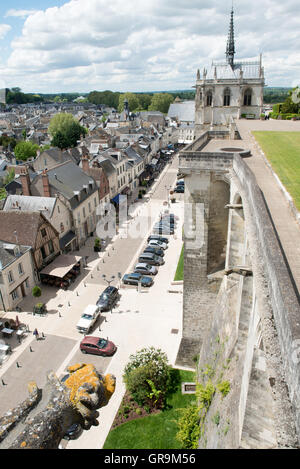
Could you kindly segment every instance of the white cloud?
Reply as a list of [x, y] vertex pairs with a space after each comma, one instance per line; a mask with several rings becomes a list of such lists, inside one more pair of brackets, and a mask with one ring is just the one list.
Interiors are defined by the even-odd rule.
[[0, 24], [0, 39], [3, 39], [6, 35], [11, 29], [11, 26], [6, 24]]
[[5, 17], [16, 17], [25, 18], [30, 15], [34, 14], [37, 10], [33, 10], [17, 9], [11, 9], [6, 12]]
[[[29, 91], [88, 91], [92, 89], [108, 89], [124, 91], [133, 91], [190, 88], [194, 83], [197, 68], [210, 67], [211, 60], [224, 60], [231, 6], [220, 0], [211, 1], [207, 0], [115, 0], [111, 3], [104, 0], [70, 0], [63, 5], [42, 10], [9, 10], [6, 15], [26, 17], [21, 34], [11, 42], [11, 52], [6, 64], [0, 67], [0, 73], [6, 73], [6, 82]], [[262, 51], [268, 85], [289, 86], [300, 76], [300, 63], [296, 61], [300, 36], [300, 19], [298, 13], [298, 2], [294, 0], [255, 0], [251, 2], [240, 0], [235, 9], [236, 58], [257, 58]], [[276, 67], [281, 66], [280, 73]]]

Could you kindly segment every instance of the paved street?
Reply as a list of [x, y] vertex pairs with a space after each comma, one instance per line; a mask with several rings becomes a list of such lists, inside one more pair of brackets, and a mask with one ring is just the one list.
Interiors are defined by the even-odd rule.
[[[182, 294], [167, 292], [174, 277], [182, 245], [183, 194], [176, 194], [177, 202], [170, 205], [171, 210], [180, 217], [174, 236], [170, 236], [169, 246], [165, 254], [165, 265], [161, 266], [152, 287], [138, 292], [136, 287], [131, 286], [120, 289], [121, 297], [113, 312], [103, 313], [92, 335], [107, 337], [117, 345], [118, 351], [112, 358], [82, 355], [78, 348], [82, 337], [76, 330], [76, 324], [86, 304], [94, 304], [107, 284], [102, 277], [103, 273], [109, 278], [115, 274], [129, 272], [136, 262], [138, 255], [146, 243], [146, 237], [160, 212], [164, 209], [169, 189], [175, 182], [178, 165], [178, 159], [176, 155], [171, 165], [167, 165], [145, 200], [130, 206], [130, 221], [121, 227], [119, 232], [107, 246], [105, 252], [93, 253], [94, 238], [90, 238], [78, 254], [87, 257], [87, 265], [77, 282], [67, 291], [42, 286], [43, 294], [39, 300], [47, 303], [49, 313], [46, 317], [33, 316], [30, 312], [35, 300], [29, 297], [25, 299], [21, 305], [23, 312], [18, 313], [20, 321], [28, 325], [31, 332], [20, 343], [14, 342], [12, 354], [0, 369], [0, 375], [2, 379], [0, 409], [1, 414], [26, 397], [28, 380], [36, 380], [39, 386], [44, 386], [47, 371], [54, 370], [58, 376], [63, 376], [68, 365], [80, 362], [94, 363], [100, 371], [113, 373], [117, 379], [116, 390], [108, 406], [100, 410], [99, 425], [82, 434], [80, 438], [67, 444], [66, 448], [90, 449], [102, 447], [124, 393], [124, 386], [122, 382], [122, 373], [130, 355], [143, 347], [152, 345], [163, 349], [168, 355], [171, 364], [174, 364], [181, 337], [182, 309]], [[32, 333], [36, 327], [43, 338], [37, 342]], [[143, 230], [143, 235], [135, 236], [139, 223]], [[7, 316], [15, 318], [15, 313], [7, 313]], [[150, 213], [154, 217], [149, 224]], [[117, 277], [113, 284], [118, 285]]]

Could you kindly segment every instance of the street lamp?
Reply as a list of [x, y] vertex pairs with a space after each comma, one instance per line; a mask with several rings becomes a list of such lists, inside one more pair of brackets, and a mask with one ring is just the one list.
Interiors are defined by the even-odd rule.
[[106, 274], [103, 274], [102, 276], [103, 278], [108, 284], [110, 287], [110, 284], [114, 281], [115, 277], [116, 276], [112, 275], [109, 281], [106, 277]]

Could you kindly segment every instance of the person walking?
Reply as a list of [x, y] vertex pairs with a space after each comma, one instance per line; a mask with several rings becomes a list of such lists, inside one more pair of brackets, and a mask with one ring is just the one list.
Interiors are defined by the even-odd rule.
[[33, 336], [34, 334], [37, 341], [39, 338], [39, 334], [37, 329], [35, 328], [33, 332]]

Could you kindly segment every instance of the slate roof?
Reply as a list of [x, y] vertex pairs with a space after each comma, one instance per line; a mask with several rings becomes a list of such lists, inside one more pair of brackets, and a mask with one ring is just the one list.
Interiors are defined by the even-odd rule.
[[207, 80], [214, 79], [215, 67], [216, 69], [217, 79], [232, 79], [236, 80], [239, 79], [241, 69], [243, 72], [243, 79], [260, 79], [260, 61], [244, 61], [234, 63], [233, 67], [228, 63], [224, 62], [220, 63], [212, 63], [211, 69], [208, 72], [206, 78]]
[[[88, 175], [72, 161], [68, 161], [63, 164], [55, 166], [47, 171], [50, 186], [53, 193], [61, 193], [69, 202], [73, 210], [75, 208], [79, 205], [92, 194], [98, 190], [95, 180], [90, 176]], [[79, 192], [80, 194], [80, 200], [75, 194]], [[91, 186], [90, 182], [94, 183]]]
[[[19, 256], [14, 254], [14, 250], [15, 244], [8, 243], [1, 241], [0, 242], [0, 271], [5, 268], [17, 259]], [[25, 253], [28, 249], [30, 247], [24, 246], [22, 246], [18, 245], [20, 252], [21, 255]]]
[[184, 122], [182, 121], [189, 122], [194, 122], [195, 120], [195, 102], [193, 101], [183, 101], [185, 102], [175, 103], [171, 103], [168, 112], [168, 117], [173, 118], [178, 118], [179, 121]]
[[3, 210], [6, 211], [14, 210], [33, 211], [41, 211], [46, 218], [50, 219], [53, 213], [56, 201], [56, 197], [44, 197], [34, 196], [14, 195], [10, 195], [5, 199], [5, 204]]
[[96, 160], [101, 168], [103, 169], [107, 177], [110, 175], [115, 173], [116, 171], [115, 167], [109, 159], [99, 157]]

